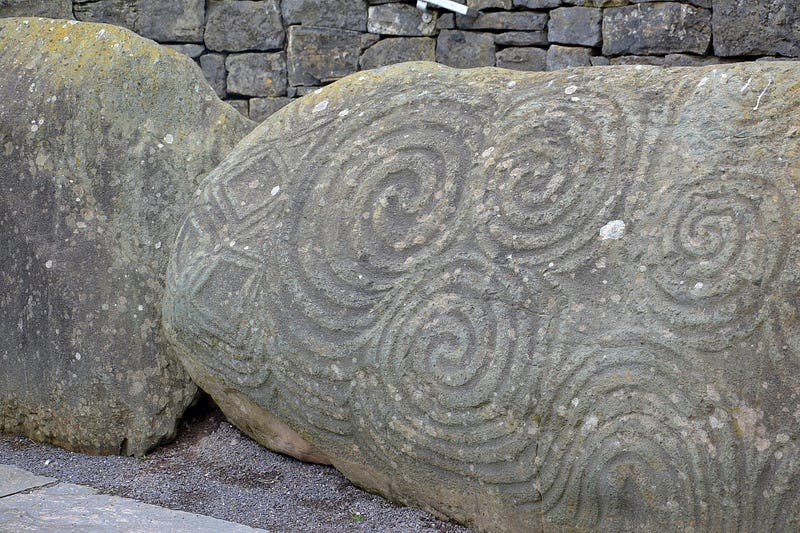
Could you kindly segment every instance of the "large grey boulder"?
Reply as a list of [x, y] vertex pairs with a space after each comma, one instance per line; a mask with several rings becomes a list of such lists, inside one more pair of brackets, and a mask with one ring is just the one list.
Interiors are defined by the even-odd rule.
[[206, 180], [178, 236], [170, 264], [164, 314], [166, 329], [188, 371], [237, 425], [269, 447], [304, 458], [332, 463], [354, 482], [397, 501], [422, 507], [486, 531], [796, 531], [800, 525], [800, 410], [800, 133], [796, 118], [800, 63], [764, 63], [692, 68], [613, 67], [531, 74], [493, 69], [458, 71], [428, 63], [412, 63], [359, 73], [279, 110], [243, 141]]
[[197, 390], [173, 356], [167, 354], [160, 326], [162, 290], [170, 246], [180, 221], [199, 182], [253, 125], [217, 98], [194, 63], [186, 57], [122, 29], [107, 25], [30, 18], [0, 20], [0, 431], [20, 434], [75, 450], [97, 453], [140, 454], [175, 433], [176, 422]]

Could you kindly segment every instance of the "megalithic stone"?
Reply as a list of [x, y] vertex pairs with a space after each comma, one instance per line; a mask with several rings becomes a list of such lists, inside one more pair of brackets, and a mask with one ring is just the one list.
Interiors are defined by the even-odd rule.
[[198, 68], [189, 59], [123, 29], [107, 25], [32, 18], [0, 19], [0, 429], [82, 452], [140, 454], [175, 434], [177, 422], [197, 389], [166, 346], [161, 329], [161, 300], [169, 250], [180, 221], [202, 179], [254, 125], [216, 97]]
[[800, 121], [800, 63], [764, 63], [705, 68], [612, 67], [530, 74], [495, 69], [455, 70], [433, 64], [410, 63], [353, 75], [280, 110], [246, 138], [206, 180], [177, 238], [169, 267], [164, 312], [165, 328], [194, 380], [215, 397], [231, 420], [270, 448], [333, 464], [355, 483], [399, 502], [414, 505], [485, 531], [790, 531], [800, 524], [800, 318]]

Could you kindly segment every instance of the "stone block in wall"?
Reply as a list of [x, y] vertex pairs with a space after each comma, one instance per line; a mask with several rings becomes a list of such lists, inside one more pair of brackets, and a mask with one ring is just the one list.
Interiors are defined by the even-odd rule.
[[344, 29], [358, 31], [366, 31], [367, 25], [367, 11], [368, 5], [365, 0], [281, 0], [281, 10], [284, 26], [298, 25]]
[[231, 54], [226, 58], [225, 65], [227, 72], [227, 81], [226, 85], [228, 93], [249, 96], [282, 96], [286, 94], [287, 86], [287, 79], [286, 56], [285, 51], [275, 53], [253, 53]]
[[594, 66], [610, 66], [610, 59], [603, 56], [592, 56], [591, 59], [591, 65]]
[[243, 116], [245, 117], [249, 117], [249, 101], [246, 99], [233, 99], [225, 101]]
[[547, 51], [546, 64], [548, 71], [571, 67], [591, 66], [592, 51], [590, 48], [562, 46], [558, 45], [551, 45]]
[[[699, 7], [706, 8], [712, 8], [712, 0], [679, 0], [679, 1]], [[665, 0], [630, 0], [630, 2], [635, 4], [637, 3], [660, 2]]]
[[575, 6], [592, 7], [619, 7], [628, 5], [632, 2], [629, 0], [562, 0], [562, 3]]
[[685, 53], [706, 54], [711, 40], [711, 14], [709, 10], [675, 2], [662, 2], [658, 3], [648, 3], [604, 10], [603, 27], [603, 43], [602, 50], [604, 55], [619, 55], [623, 54], [644, 55], [656, 55], [674, 53]]
[[407, 61], [435, 61], [436, 39], [428, 37], [411, 37], [407, 38], [395, 37], [380, 40], [364, 51], [360, 59], [360, 70], [367, 70]]
[[467, 68], [487, 66], [494, 66], [496, 50], [494, 42], [494, 37], [491, 33], [466, 32], [458, 30], [442, 30], [437, 38], [436, 51], [436, 61], [445, 65], [457, 68]]
[[165, 46], [176, 51], [193, 59], [197, 59], [202, 55], [205, 50], [204, 46], [197, 44], [165, 44]]
[[562, 4], [561, 0], [513, 0], [513, 7], [525, 7], [531, 9], [544, 9], [558, 7]]
[[565, 7], [549, 11], [548, 34], [549, 41], [555, 43], [588, 46], [599, 46], [602, 42], [602, 10], [597, 8], [581, 7]]
[[259, 50], [275, 50], [283, 48], [285, 41], [285, 34], [282, 23], [278, 0], [249, 1], [245, 0], [219, 0], [209, 1], [205, 34], [205, 45], [212, 50], [233, 52]]
[[199, 43], [203, 42], [205, 11], [205, 5], [204, 0], [171, 0], [167, 2], [160, 0], [138, 0], [138, 13], [135, 26], [135, 31], [142, 36], [161, 42], [188, 42]]
[[42, 17], [58, 19], [73, 19], [72, 7], [72, 0], [0, 0], [0, 18], [9, 17]]
[[715, 0], [713, 15], [713, 37], [715, 54], [720, 56], [769, 55], [800, 56], [800, 3], [796, 0], [752, 0], [745, 2], [734, 0]]
[[225, 58], [222, 54], [210, 53], [201, 56], [199, 60], [202, 71], [207, 81], [221, 99], [227, 97], [226, 90], [226, 81]]
[[455, 29], [455, 19], [453, 13], [440, 13], [436, 20], [436, 30], [449, 29]]
[[527, 71], [546, 71], [546, 59], [547, 53], [545, 49], [530, 47], [510, 47], [497, 52], [496, 57], [496, 66], [500, 68]]
[[292, 86], [316, 86], [348, 75], [357, 71], [359, 58], [362, 52], [378, 40], [377, 36], [354, 31], [300, 26], [290, 26], [287, 53], [288, 83]]
[[512, 5], [512, 0], [467, 0], [467, 5], [471, 8], [477, 10], [481, 10], [494, 8], [501, 9], [511, 9]]
[[459, 29], [480, 30], [514, 30], [533, 31], [546, 29], [548, 18], [547, 13], [538, 13], [521, 11], [519, 12], [498, 12], [482, 13], [476, 17], [460, 15], [456, 15], [456, 25]]
[[271, 97], [269, 98], [252, 98], [249, 102], [249, 111], [250, 119], [259, 123], [280, 109], [293, 101], [293, 98], [283, 97]]
[[369, 7], [367, 28], [369, 32], [374, 34], [404, 36], [430, 36], [436, 34], [436, 18], [433, 12], [423, 12], [408, 4], [387, 4]]
[[502, 46], [528, 46], [545, 45], [549, 44], [548, 36], [546, 31], [533, 31], [529, 32], [521, 31], [513, 31], [497, 34], [495, 36], [495, 44]]
[[138, 13], [138, 5], [137, 0], [73, 0], [73, 12], [76, 19], [82, 21], [112, 24], [134, 30]]

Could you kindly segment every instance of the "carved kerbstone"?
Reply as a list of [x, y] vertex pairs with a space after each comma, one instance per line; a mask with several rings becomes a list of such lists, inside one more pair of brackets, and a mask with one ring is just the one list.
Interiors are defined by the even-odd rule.
[[210, 176], [182, 228], [172, 255], [165, 306], [167, 330], [194, 379], [213, 395], [233, 421], [268, 446], [305, 458], [331, 462], [355, 483], [387, 496], [490, 531], [789, 531], [800, 526], [800, 404], [798, 293], [800, 269], [800, 145], [796, 110], [800, 102], [800, 65], [787, 63], [688, 69], [610, 68], [530, 74], [490, 69], [459, 71], [423, 62], [356, 74], [283, 109], [246, 138]]

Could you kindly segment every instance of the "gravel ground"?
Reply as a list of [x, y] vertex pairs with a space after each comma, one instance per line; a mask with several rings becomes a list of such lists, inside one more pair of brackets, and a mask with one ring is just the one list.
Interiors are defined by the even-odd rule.
[[126, 497], [172, 509], [202, 514], [276, 532], [425, 532], [470, 533], [469, 529], [444, 521], [418, 510], [396, 506], [384, 499], [358, 489], [331, 467], [308, 464], [269, 451], [253, 441], [227, 422], [221, 412], [213, 406], [192, 410], [185, 418], [175, 442], [155, 449], [144, 458], [91, 456], [66, 451], [50, 445], [35, 443], [25, 438], [0, 436], [0, 464], [16, 465], [36, 474], [53, 477], [62, 481], [93, 487], [103, 493]]

